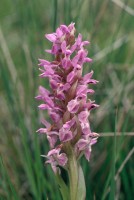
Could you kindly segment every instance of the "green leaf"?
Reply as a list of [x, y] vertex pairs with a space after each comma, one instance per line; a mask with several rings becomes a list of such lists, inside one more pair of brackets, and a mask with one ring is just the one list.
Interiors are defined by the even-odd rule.
[[63, 200], [69, 200], [69, 190], [67, 186], [61, 176], [57, 173], [56, 175], [56, 179], [58, 183], [59, 187]]

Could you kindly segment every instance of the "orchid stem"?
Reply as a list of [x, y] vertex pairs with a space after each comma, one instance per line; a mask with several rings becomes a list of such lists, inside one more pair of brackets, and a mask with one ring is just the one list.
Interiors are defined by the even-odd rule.
[[78, 166], [77, 162], [76, 157], [72, 148], [71, 149], [71, 150], [68, 161], [68, 170], [70, 185], [70, 200], [77, 200], [78, 180]]

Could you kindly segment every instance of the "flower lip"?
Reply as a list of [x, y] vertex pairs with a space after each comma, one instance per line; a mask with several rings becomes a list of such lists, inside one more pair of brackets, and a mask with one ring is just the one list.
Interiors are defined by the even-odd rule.
[[69, 112], [72, 113], [77, 113], [77, 112], [79, 108], [79, 102], [76, 100], [78, 99], [74, 99], [70, 101], [67, 106]]

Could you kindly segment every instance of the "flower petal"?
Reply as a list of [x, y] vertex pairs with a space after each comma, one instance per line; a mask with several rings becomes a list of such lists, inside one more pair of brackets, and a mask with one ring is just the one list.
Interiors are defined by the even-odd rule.
[[54, 33], [50, 34], [46, 34], [45, 36], [49, 41], [54, 42], [56, 41], [56, 34]]
[[81, 123], [86, 123], [88, 119], [89, 115], [89, 111], [88, 110], [84, 110], [86, 111], [83, 111], [78, 114], [78, 118]]
[[76, 113], [78, 111], [79, 107], [79, 102], [75, 99], [73, 100], [72, 100], [68, 103], [67, 107], [69, 112], [72, 113]]

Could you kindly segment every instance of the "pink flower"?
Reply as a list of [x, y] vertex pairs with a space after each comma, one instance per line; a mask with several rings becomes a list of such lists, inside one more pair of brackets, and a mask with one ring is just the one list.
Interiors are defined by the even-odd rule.
[[78, 37], [75, 42], [73, 46], [72, 44], [71, 50], [73, 51], [78, 50], [83, 48], [83, 46], [85, 46], [89, 44], [89, 42], [87, 41], [82, 41], [82, 35], [80, 34], [79, 33]]
[[[75, 147], [78, 152], [84, 152], [85, 158], [89, 161], [91, 153], [91, 146], [95, 144], [97, 142], [97, 138], [99, 135], [95, 133], [90, 133], [92, 134], [87, 135], [78, 141]], [[94, 136], [96, 138], [91, 138]]]
[[58, 133], [55, 129], [55, 131], [52, 131], [52, 128], [50, 123], [49, 123], [45, 120], [42, 121], [42, 123], [47, 127], [45, 128], [41, 128], [36, 131], [37, 132], [42, 134], [46, 134], [47, 136], [47, 138], [49, 142], [51, 148], [55, 148], [54, 147], [58, 139]]
[[64, 124], [60, 130], [59, 131], [59, 137], [61, 141], [65, 142], [69, 141], [73, 138], [73, 134], [71, 130], [71, 128], [75, 123], [75, 119], [74, 118]]
[[59, 148], [55, 149], [53, 149], [48, 152], [47, 156], [45, 156], [48, 160], [45, 162], [51, 164], [51, 166], [54, 172], [56, 173], [57, 172], [57, 168], [58, 164], [60, 166], [65, 166], [67, 162], [68, 158], [67, 160], [67, 157], [65, 153], [60, 153], [61, 149]]
[[90, 63], [92, 59], [88, 57], [88, 52], [84, 47], [90, 43], [87, 41], [82, 41], [82, 35], [78, 33], [78, 37], [75, 37], [75, 24], [71, 23], [69, 26], [63, 25], [57, 28], [55, 33], [47, 34], [45, 36], [52, 44], [52, 48], [45, 51], [54, 55], [54, 61], [48, 61], [43, 59], [39, 59], [39, 69], [41, 73], [40, 76], [41, 78], [49, 80], [50, 90], [48, 90], [41, 86], [39, 88], [39, 95], [35, 98], [43, 103], [38, 106], [40, 110], [45, 110], [48, 112], [50, 124], [43, 119], [43, 124], [45, 127], [41, 128], [37, 131], [38, 133], [45, 134], [49, 142], [50, 146], [50, 150], [47, 155], [48, 160], [47, 163], [50, 163], [55, 173], [58, 166], [63, 167], [67, 167], [67, 161], [68, 163], [67, 155], [68, 157], [67, 145], [71, 145], [73, 149], [76, 148], [76, 158], [78, 158], [78, 155], [82, 153], [84, 154], [87, 160], [89, 160], [91, 152], [91, 146], [97, 142], [98, 135], [91, 131], [90, 124], [88, 119], [91, 110], [98, 107], [98, 106], [95, 102], [88, 99], [88, 94], [90, 95], [94, 93], [94, 90], [90, 88], [90, 84], [95, 84], [99, 81], [92, 79], [93, 71], [90, 72], [82, 77], [83, 67], [86, 62]]

